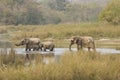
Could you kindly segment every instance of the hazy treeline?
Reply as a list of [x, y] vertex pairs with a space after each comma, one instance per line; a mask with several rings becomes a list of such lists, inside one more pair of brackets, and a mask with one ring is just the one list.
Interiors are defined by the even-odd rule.
[[101, 12], [100, 16], [100, 20], [104, 20], [108, 22], [116, 25], [120, 24], [120, 0], [111, 0], [105, 9]]
[[[101, 11], [104, 7], [105, 4], [99, 4], [94, 1], [89, 1], [87, 4], [85, 0], [85, 3], [81, 2], [79, 2], [79, 3], [73, 0], [0, 0], [0, 23], [1, 25], [6, 24], [8, 25], [15, 24], [13, 25], [26, 24], [24, 25], [29, 24], [54, 24], [63, 23], [80, 22], [94, 21], [98, 20], [98, 17]], [[104, 2], [107, 2], [109, 0], [104, 0]]]

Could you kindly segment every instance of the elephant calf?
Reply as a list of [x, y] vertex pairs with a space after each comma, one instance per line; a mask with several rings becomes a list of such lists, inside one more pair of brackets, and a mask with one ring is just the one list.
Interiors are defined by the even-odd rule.
[[47, 48], [48, 49], [50, 49], [48, 50], [53, 51], [55, 47], [55, 44], [54, 43], [50, 41], [45, 41], [47, 42], [43, 42], [41, 43], [41, 47], [45, 52]]
[[71, 40], [71, 42], [69, 46], [70, 51], [71, 51], [71, 47], [73, 44], [77, 44], [77, 48], [78, 52], [81, 47], [82, 50], [83, 47], [87, 47], [89, 52], [91, 48], [92, 49], [95, 51], [95, 43], [93, 38], [89, 36], [85, 36], [81, 37], [77, 36], [74, 36]]

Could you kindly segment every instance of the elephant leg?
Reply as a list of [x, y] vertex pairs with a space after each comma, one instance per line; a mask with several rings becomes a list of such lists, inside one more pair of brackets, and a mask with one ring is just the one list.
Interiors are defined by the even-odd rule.
[[36, 52], [37, 50], [38, 52], [40, 47], [38, 43], [35, 48]]
[[40, 48], [41, 50], [42, 52], [42, 47]]
[[42, 52], [42, 46], [40, 46], [39, 45], [38, 50], [40, 49]]
[[44, 51], [46, 51], [46, 47], [44, 47]]
[[25, 51], [29, 50], [28, 49], [28, 45], [26, 45]]
[[84, 48], [82, 47], [84, 46], [80, 45], [81, 50]]
[[42, 52], [42, 48], [41, 46], [38, 50], [40, 49]]
[[31, 45], [30, 44], [26, 44], [26, 52], [27, 50], [31, 51]]
[[39, 44], [36, 50], [39, 51], [40, 47]]
[[34, 46], [33, 48], [33, 52], [34, 51], [38, 49], [38, 46]]
[[31, 51], [31, 48], [29, 48], [29, 51]]
[[51, 50], [49, 51], [53, 51], [53, 47], [49, 49]]
[[40, 49], [36, 48], [35, 47], [34, 52], [36, 50], [37, 51]]
[[27, 48], [24, 50], [27, 51]]
[[46, 49], [43, 50], [46, 51]]
[[54, 47], [54, 45], [51, 45], [49, 48], [50, 51], [53, 51]]
[[33, 51], [35, 51], [35, 48], [33, 48]]
[[39, 48], [35, 49], [38, 51], [39, 51]]
[[88, 51], [90, 51], [90, 49], [92, 48], [88, 47]]

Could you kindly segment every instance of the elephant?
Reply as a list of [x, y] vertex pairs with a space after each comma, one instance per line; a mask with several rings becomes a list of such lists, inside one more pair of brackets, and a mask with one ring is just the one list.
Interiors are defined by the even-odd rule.
[[73, 36], [75, 37], [72, 37], [71, 42], [69, 46], [69, 50], [71, 51], [71, 47], [74, 43], [75, 45], [76, 43], [78, 52], [81, 47], [82, 50], [83, 47], [87, 47], [89, 52], [91, 48], [92, 49], [95, 51], [96, 51], [95, 47], [95, 43], [93, 38], [89, 36], [85, 36], [81, 37], [77, 36]]
[[53, 51], [55, 47], [55, 44], [54, 43], [50, 41], [45, 41], [47, 42], [43, 42], [39, 45], [41, 45], [40, 48], [44, 50], [45, 52], [47, 48], [48, 49], [50, 49], [48, 50]]
[[39, 38], [26, 38], [20, 41], [20, 43], [14, 45], [18, 46], [25, 45], [26, 45], [26, 47], [25, 51], [29, 50], [30, 52], [32, 48], [33, 50], [33, 51], [41, 49], [40, 48], [40, 44], [41, 42]]

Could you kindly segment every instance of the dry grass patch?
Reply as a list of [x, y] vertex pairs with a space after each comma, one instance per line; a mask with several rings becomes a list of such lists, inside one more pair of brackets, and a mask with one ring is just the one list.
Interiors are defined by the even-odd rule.
[[[59, 62], [52, 63], [45, 65], [46, 64], [37, 63], [36, 65], [24, 66], [18, 67], [20, 66], [14, 67], [16, 66], [10, 66], [6, 68], [4, 68], [0, 67], [0, 79], [3, 80], [119, 80], [120, 78], [120, 59], [120, 55], [118, 54], [110, 54], [102, 55], [98, 53], [94, 52], [81, 51], [76, 53], [71, 52], [67, 52], [62, 55], [60, 60], [59, 61]], [[37, 58], [39, 58], [38, 55]]]

